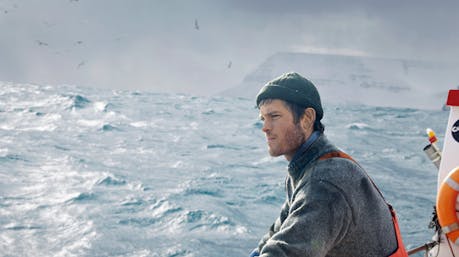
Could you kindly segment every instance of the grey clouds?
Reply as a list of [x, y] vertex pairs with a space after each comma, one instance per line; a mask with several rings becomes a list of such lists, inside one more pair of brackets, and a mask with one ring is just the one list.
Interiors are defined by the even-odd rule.
[[[75, 84], [81, 86], [147, 90], [163, 92], [179, 92], [205, 95], [214, 93], [236, 85], [249, 73], [273, 53], [290, 51], [443, 61], [456, 61], [459, 56], [458, 12], [459, 3], [451, 1], [277, 1], [209, 1], [151, 1], [143, 0], [133, 1], [75, 0], [69, 1], [5, 0], [0, 2], [0, 80], [20, 83], [56, 84]], [[195, 27], [198, 20], [199, 30]]]

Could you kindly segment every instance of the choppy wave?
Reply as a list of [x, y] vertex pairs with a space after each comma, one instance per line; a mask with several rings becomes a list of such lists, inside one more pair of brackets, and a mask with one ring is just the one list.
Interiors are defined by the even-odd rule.
[[71, 100], [71, 104], [70, 104], [69, 108], [73, 109], [74, 108], [81, 109], [87, 107], [91, 102], [90, 100], [85, 97], [84, 97], [80, 95], [73, 95], [67, 96], [63, 95]]
[[[272, 158], [268, 156], [257, 111], [252, 101], [238, 98], [200, 97], [177, 94], [158, 94], [146, 92], [115, 91], [64, 86], [57, 87], [22, 84], [0, 83], [0, 253], [9, 256], [246, 256], [275, 219], [285, 196], [283, 189], [286, 163], [282, 158]], [[405, 244], [412, 246], [427, 242], [433, 233], [427, 229], [435, 197], [436, 177], [435, 169], [421, 151], [427, 142], [424, 134], [427, 127], [433, 128], [441, 139], [447, 119], [447, 112], [410, 109], [347, 105], [326, 105], [324, 122], [327, 136], [363, 165], [398, 212]]]

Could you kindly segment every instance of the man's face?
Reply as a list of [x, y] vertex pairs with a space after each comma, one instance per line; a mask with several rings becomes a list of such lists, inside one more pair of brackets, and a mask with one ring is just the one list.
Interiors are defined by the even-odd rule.
[[262, 131], [265, 133], [268, 145], [269, 152], [271, 156], [277, 156], [284, 155], [289, 162], [293, 157], [297, 150], [305, 140], [305, 134], [301, 127], [300, 123], [294, 125], [294, 119], [292, 114], [288, 108], [287, 108], [282, 100], [275, 99], [267, 102], [260, 106], [260, 118], [263, 122], [263, 126]]

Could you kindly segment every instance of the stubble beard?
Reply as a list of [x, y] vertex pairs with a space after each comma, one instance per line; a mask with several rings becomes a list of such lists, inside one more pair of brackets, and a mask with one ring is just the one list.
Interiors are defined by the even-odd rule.
[[286, 130], [283, 144], [279, 146], [279, 145], [275, 148], [269, 147], [268, 151], [271, 156], [276, 157], [283, 155], [293, 155], [304, 142], [305, 140], [305, 136], [301, 128], [300, 122], [290, 127]]

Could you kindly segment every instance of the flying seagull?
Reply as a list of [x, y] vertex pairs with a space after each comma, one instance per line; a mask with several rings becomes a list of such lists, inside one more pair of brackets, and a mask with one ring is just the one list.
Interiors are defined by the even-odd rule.
[[36, 40], [37, 44], [40, 46], [48, 46], [48, 43], [38, 40]]
[[83, 61], [79, 63], [77, 67], [77, 69], [81, 68], [84, 64], [85, 66], [85, 61]]

